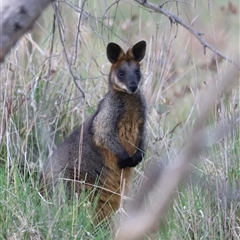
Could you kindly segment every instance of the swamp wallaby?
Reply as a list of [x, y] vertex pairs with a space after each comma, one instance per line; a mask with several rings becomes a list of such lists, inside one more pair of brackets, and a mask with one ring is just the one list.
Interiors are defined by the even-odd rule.
[[50, 192], [60, 178], [65, 179], [67, 188], [80, 192], [82, 183], [78, 181], [85, 181], [86, 185], [98, 183], [99, 189], [99, 198], [97, 207], [97, 211], [100, 220], [109, 215], [114, 210], [118, 210], [121, 198], [121, 189], [124, 178], [127, 187], [131, 176], [133, 168], [143, 159], [145, 148], [145, 138], [146, 104], [145, 99], [140, 89], [141, 79], [140, 62], [145, 57], [146, 41], [140, 41], [131, 48], [125, 53], [116, 43], [109, 43], [107, 47], [107, 55], [108, 59], [112, 64], [109, 76], [109, 90], [103, 99], [101, 100], [95, 113], [90, 117], [79, 127], [54, 151], [52, 156], [44, 165], [41, 175], [41, 180]]

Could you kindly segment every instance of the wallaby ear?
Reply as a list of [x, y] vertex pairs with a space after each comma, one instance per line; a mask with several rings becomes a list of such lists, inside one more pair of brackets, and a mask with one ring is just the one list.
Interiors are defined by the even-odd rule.
[[146, 43], [145, 41], [141, 41], [137, 43], [132, 47], [132, 48], [128, 50], [128, 54], [129, 53], [134, 57], [137, 62], [142, 62], [140, 61], [144, 58], [146, 50]]
[[115, 43], [112, 43], [112, 42], [107, 45], [107, 57], [109, 61], [113, 64], [116, 63], [119, 58], [124, 55], [124, 53], [121, 47]]

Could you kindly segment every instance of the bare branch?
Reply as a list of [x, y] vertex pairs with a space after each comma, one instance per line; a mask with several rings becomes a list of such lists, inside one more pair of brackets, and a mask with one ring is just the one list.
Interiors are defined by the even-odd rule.
[[3, 61], [6, 55], [10, 50], [14, 46], [21, 36], [32, 28], [34, 23], [36, 20], [52, 0], [3, 0], [1, 2], [0, 17], [0, 62], [4, 62]]
[[197, 31], [189, 25], [182, 20], [176, 16], [166, 11], [162, 8], [162, 5], [159, 6], [150, 2], [149, 2], [146, 0], [134, 0], [138, 3], [146, 8], [151, 9], [159, 13], [164, 15], [170, 19], [171, 24], [174, 23], [179, 24], [189, 31], [190, 33], [196, 37], [203, 46], [204, 50], [204, 55], [206, 52], [206, 48], [210, 49], [211, 51], [215, 53], [219, 56], [236, 66], [238, 68], [240, 67], [232, 60], [227, 57], [222, 53], [219, 51], [214, 47], [210, 45], [207, 41], [202, 38], [203, 33]]

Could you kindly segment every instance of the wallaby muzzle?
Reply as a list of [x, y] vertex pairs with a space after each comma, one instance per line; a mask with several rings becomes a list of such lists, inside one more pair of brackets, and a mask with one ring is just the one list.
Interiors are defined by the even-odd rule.
[[137, 92], [139, 88], [139, 87], [138, 83], [134, 82], [133, 82], [131, 83], [130, 83], [128, 87], [129, 91], [129, 93], [133, 94]]

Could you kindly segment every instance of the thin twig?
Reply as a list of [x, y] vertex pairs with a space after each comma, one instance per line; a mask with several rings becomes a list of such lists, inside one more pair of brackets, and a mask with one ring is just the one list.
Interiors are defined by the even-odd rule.
[[58, 9], [58, 8], [55, 2], [53, 4], [53, 8], [55, 13], [58, 25], [60, 39], [63, 49], [64, 54], [68, 65], [68, 68], [69, 72], [73, 79], [76, 86], [81, 93], [84, 100], [85, 98], [85, 93], [83, 89], [78, 85], [77, 80], [81, 80], [79, 78], [74, 75], [70, 64], [70, 61], [69, 61], [66, 49], [63, 37], [62, 32], [60, 25], [61, 25], [60, 16]]
[[222, 53], [214, 47], [210, 45], [207, 41], [202, 38], [203, 33], [201, 33], [197, 31], [189, 25], [182, 20], [176, 16], [168, 12], [162, 8], [162, 5], [159, 6], [150, 2], [149, 2], [146, 0], [135, 0], [135, 1], [146, 8], [151, 9], [159, 13], [164, 15], [169, 18], [169, 19], [172, 25], [174, 23], [181, 25], [182, 26], [198, 39], [199, 41], [203, 46], [204, 50], [204, 55], [206, 52], [206, 48], [210, 49], [210, 50], [229, 62], [239, 69], [239, 67], [234, 61], [227, 57]]
[[[79, 33], [81, 32], [80, 27], [81, 27], [82, 17], [84, 12], [82, 11], [81, 11], [78, 19], [77, 34], [76, 33], [75, 48], [73, 60], [73, 64], [72, 62], [71, 65], [75, 65], [77, 58], [78, 53], [78, 49]], [[82, 4], [81, 9], [84, 9], [84, 6], [86, 2], [86, 0], [84, 0]]]
[[55, 33], [56, 25], [56, 16], [55, 13], [53, 17], [52, 32], [51, 46], [50, 48], [49, 63], [48, 76], [52, 75], [51, 74], [51, 62], [53, 50], [54, 42]]
[[167, 134], [166, 133], [164, 137], [156, 137], [154, 142], [153, 143], [154, 145], [157, 141], [161, 141], [162, 140], [167, 136], [171, 134], [173, 134], [173, 133], [177, 127], [181, 125], [182, 123], [182, 121], [179, 121]]

